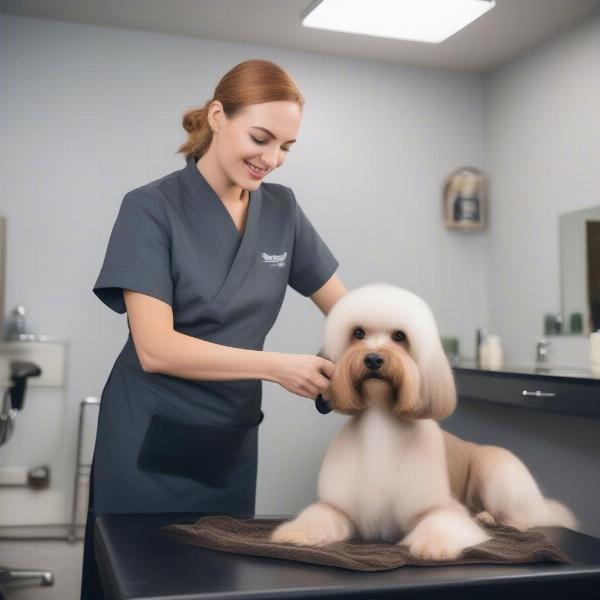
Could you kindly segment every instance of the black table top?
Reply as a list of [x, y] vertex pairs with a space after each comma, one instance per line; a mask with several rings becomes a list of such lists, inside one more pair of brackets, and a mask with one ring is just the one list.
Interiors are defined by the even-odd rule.
[[[194, 523], [203, 513], [171, 513], [167, 514], [123, 514], [103, 515], [96, 518], [95, 550], [106, 596], [110, 599], [219, 600], [302, 598], [461, 598], [497, 598], [527, 594], [527, 598], [595, 598], [600, 598], [600, 539], [562, 528], [542, 528], [572, 560], [574, 564], [469, 565], [422, 567], [403, 567], [389, 571], [361, 572], [286, 560], [227, 553], [191, 545], [168, 536], [159, 528], [172, 523]], [[257, 518], [288, 518], [290, 515], [253, 515]]]

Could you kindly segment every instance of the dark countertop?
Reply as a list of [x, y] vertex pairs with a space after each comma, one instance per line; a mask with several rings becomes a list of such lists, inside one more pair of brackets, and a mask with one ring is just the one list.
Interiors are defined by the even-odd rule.
[[596, 375], [590, 368], [561, 367], [549, 366], [544, 367], [524, 366], [519, 367], [506, 365], [498, 369], [483, 369], [477, 366], [476, 362], [471, 359], [461, 359], [452, 365], [453, 369], [458, 370], [491, 374], [511, 374], [524, 376], [559, 378], [576, 382], [583, 380], [591, 384], [600, 385], [600, 375]]
[[[515, 599], [526, 594], [528, 598], [563, 598], [573, 593], [579, 598], [597, 598], [600, 590], [600, 540], [580, 533], [561, 528], [541, 528], [576, 562], [572, 564], [470, 565], [423, 567], [402, 567], [391, 571], [361, 572], [284, 560], [221, 552], [187, 544], [162, 533], [159, 528], [169, 524], [195, 522], [202, 514], [179, 513], [175, 514], [137, 514], [103, 515], [96, 518], [95, 549], [107, 599], [115, 600], [137, 599], [185, 600], [283, 598], [436, 598], [481, 598], [484, 593], [487, 599], [516, 594]], [[288, 515], [256, 515], [256, 518], [288, 518]]]

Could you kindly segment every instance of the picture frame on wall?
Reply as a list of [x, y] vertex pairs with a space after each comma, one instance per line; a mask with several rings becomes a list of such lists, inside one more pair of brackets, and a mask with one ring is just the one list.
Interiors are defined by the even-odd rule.
[[486, 228], [487, 198], [488, 179], [481, 170], [474, 167], [466, 166], [457, 169], [448, 175], [445, 181], [443, 191], [443, 207], [445, 224], [447, 228], [478, 230]]

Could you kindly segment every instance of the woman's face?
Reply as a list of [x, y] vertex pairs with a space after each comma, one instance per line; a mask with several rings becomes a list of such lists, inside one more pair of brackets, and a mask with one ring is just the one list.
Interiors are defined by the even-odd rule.
[[244, 189], [256, 190], [266, 175], [283, 164], [289, 151], [296, 140], [302, 117], [302, 109], [297, 103], [290, 101], [276, 101], [250, 105], [243, 108], [230, 119], [224, 114], [221, 103], [216, 101], [211, 109], [214, 127], [218, 133], [212, 137], [220, 166], [232, 182]]

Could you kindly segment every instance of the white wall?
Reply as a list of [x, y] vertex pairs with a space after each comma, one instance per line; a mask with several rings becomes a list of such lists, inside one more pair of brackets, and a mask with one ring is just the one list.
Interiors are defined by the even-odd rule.
[[[486, 118], [485, 137], [489, 171], [493, 174], [492, 190], [493, 208], [490, 232], [490, 309], [491, 325], [504, 341], [508, 360], [511, 364], [532, 365], [535, 358], [535, 343], [543, 334], [544, 313], [555, 313], [561, 310], [559, 214], [599, 205], [600, 141], [600, 15], [540, 47], [492, 74], [486, 81], [485, 92]], [[589, 362], [587, 337], [552, 337], [555, 365], [587, 367]]]
[[[102, 305], [91, 292], [121, 200], [127, 191], [184, 165], [174, 152], [186, 136], [179, 122], [184, 111], [209, 99], [219, 78], [232, 66], [251, 57], [278, 61], [298, 82], [307, 100], [299, 139], [283, 168], [269, 180], [292, 186], [302, 206], [342, 264], [338, 273], [349, 289], [373, 281], [388, 281], [418, 292], [432, 305], [443, 335], [458, 335], [463, 351], [472, 357], [474, 330], [488, 322], [487, 270], [488, 236], [485, 232], [466, 235], [443, 228], [440, 191], [445, 175], [459, 165], [481, 165], [484, 161], [484, 111], [482, 79], [474, 76], [236, 44], [0, 15], [0, 213], [8, 217], [7, 312], [16, 304], [26, 305], [33, 330], [70, 341], [66, 420], [67, 441], [51, 460], [57, 485], [64, 491], [64, 511], [52, 510], [39, 492], [40, 522], [63, 523], [69, 514], [78, 402], [87, 395], [99, 395], [111, 367], [126, 338], [126, 321]], [[264, 382], [263, 406], [266, 416], [261, 427], [257, 513], [292, 513], [307, 504], [315, 496], [317, 471], [325, 448], [344, 417], [319, 415], [310, 400], [295, 396], [275, 384]], [[316, 353], [321, 345], [322, 316], [310, 301], [290, 290], [264, 349], [288, 353]], [[9, 444], [0, 448], [0, 465], [20, 465], [23, 449], [37, 443], [19, 436], [19, 427]], [[32, 400], [20, 417], [22, 422], [32, 418], [36, 407]], [[49, 438], [63, 434], [53, 429], [38, 432]], [[31, 457], [32, 462], [46, 462], [47, 456]]]

